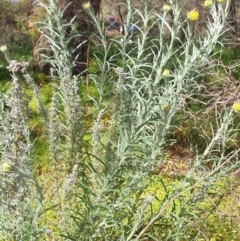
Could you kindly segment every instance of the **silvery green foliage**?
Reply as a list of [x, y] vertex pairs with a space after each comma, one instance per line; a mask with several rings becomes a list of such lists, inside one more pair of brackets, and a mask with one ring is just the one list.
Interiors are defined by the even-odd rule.
[[71, 41], [81, 36], [80, 33], [76, 34], [74, 27], [74, 23], [75, 17], [72, 18], [70, 22], [64, 24], [63, 16], [65, 10], [71, 5], [71, 1], [63, 10], [59, 8], [58, 1], [52, 0], [47, 0], [45, 5], [43, 1], [37, 0], [34, 3], [38, 6], [43, 8], [46, 12], [47, 17], [44, 22], [38, 23], [40, 25], [39, 28], [40, 33], [42, 34], [47, 41], [48, 47], [43, 49], [49, 54], [44, 55], [46, 59], [51, 65], [53, 67], [53, 71], [57, 74], [60, 79], [64, 78], [72, 75], [72, 70], [75, 64], [75, 60], [77, 59], [78, 55], [72, 61], [72, 56], [74, 52], [77, 52], [82, 43], [74, 49], [70, 51], [70, 45]]
[[[46, 13], [46, 21], [39, 23], [39, 30], [44, 36], [48, 44], [48, 48], [44, 49], [50, 54], [45, 56], [51, 67], [51, 72], [52, 78], [56, 81], [53, 85], [54, 92], [49, 115], [50, 117], [48, 124], [48, 129], [51, 153], [55, 156], [56, 160], [59, 160], [60, 158], [70, 160], [66, 163], [72, 167], [78, 160], [79, 150], [81, 143], [82, 134], [81, 133], [81, 105], [78, 93], [79, 84], [77, 78], [72, 75], [72, 70], [75, 64], [75, 60], [72, 60], [73, 53], [78, 50], [79, 45], [74, 50], [70, 50], [70, 42], [74, 39], [80, 36], [80, 34], [75, 34], [74, 24], [75, 16], [69, 23], [64, 23], [63, 18], [64, 11], [72, 4], [70, 2], [62, 11], [58, 6], [58, 1], [50, 0], [45, 4], [41, 1], [34, 1], [37, 5], [45, 9]], [[63, 152], [58, 152], [59, 149], [66, 150]], [[66, 140], [61, 142], [61, 138]]]
[[[181, 1], [170, 1], [173, 19], [169, 19], [169, 15], [167, 11], [162, 14], [155, 13], [155, 20], [150, 19], [152, 14], [146, 8], [143, 13], [131, 7], [131, 1], [127, 1], [128, 12], [125, 29], [133, 22], [140, 27], [140, 32], [129, 42], [127, 30], [124, 35], [111, 39], [109, 47], [105, 45], [107, 41], [100, 23], [90, 8], [86, 9], [96, 26], [97, 34], [103, 51], [101, 59], [95, 55], [99, 66], [98, 75], [92, 75], [91, 79], [96, 85], [100, 97], [93, 100], [98, 111], [94, 125], [98, 123], [103, 109], [110, 112], [113, 104], [117, 106], [112, 114], [108, 131], [98, 133], [98, 138], [101, 148], [89, 161], [91, 170], [95, 174], [85, 183], [77, 182], [83, 193], [79, 197], [79, 201], [86, 209], [79, 208], [77, 217], [72, 209], [72, 215], [77, 224], [78, 228], [70, 237], [76, 237], [82, 240], [143, 240], [148, 237], [154, 240], [176, 240], [180, 238], [186, 238], [186, 230], [197, 217], [198, 204], [205, 198], [211, 185], [235, 166], [230, 161], [238, 153], [233, 153], [229, 156], [222, 155], [218, 157], [211, 155], [212, 151], [220, 150], [218, 143], [224, 144], [230, 134], [229, 130], [232, 122], [232, 112], [226, 111], [225, 115], [221, 117], [220, 129], [213, 133], [213, 137], [202, 156], [196, 157], [185, 176], [178, 183], [174, 182], [168, 183], [165, 178], [160, 178], [160, 186], [166, 191], [162, 200], [158, 200], [153, 194], [145, 194], [148, 179], [154, 178], [152, 174], [156, 168], [164, 159], [162, 152], [163, 148], [169, 145], [167, 137], [172, 127], [172, 123], [176, 114], [185, 108], [186, 99], [192, 96], [191, 84], [204, 74], [202, 71], [207, 63], [212, 51], [220, 36], [224, 34], [228, 10], [229, 0], [224, 4], [212, 5], [210, 12], [212, 19], [207, 21], [205, 33], [198, 37], [193, 33], [194, 21], [183, 19]], [[104, 101], [104, 89], [108, 82], [114, 82], [114, 70], [117, 75], [117, 79], [115, 97], [109, 106]], [[151, 207], [154, 199], [159, 204], [158, 213], [151, 213]], [[204, 169], [203, 163], [214, 163], [211, 170]], [[170, 221], [169, 228], [161, 228], [164, 223], [158, 220]], [[112, 47], [116, 53], [107, 60], [106, 56], [110, 53]], [[184, 42], [179, 37], [180, 32], [184, 34]], [[160, 228], [154, 233], [154, 224]], [[153, 30], [155, 35], [151, 36]]]
[[10, 166], [10, 170], [1, 169], [0, 193], [1, 197], [0, 206], [1, 217], [0, 218], [0, 238], [6, 240], [35, 240], [36, 236], [42, 231], [38, 225], [38, 216], [41, 210], [42, 204], [42, 192], [41, 188], [35, 179], [31, 170], [32, 164], [32, 157], [31, 155], [33, 146], [30, 140], [30, 132], [26, 124], [27, 116], [27, 107], [21, 83], [19, 79], [19, 75], [25, 73], [28, 63], [12, 60], [7, 68], [12, 73], [12, 81], [10, 90], [1, 97], [1, 109], [0, 113], [1, 122], [0, 133], [1, 139], [0, 143], [1, 161], [1, 165], [3, 168], [6, 163]]
[[[155, 177], [154, 173], [160, 163], [164, 162], [163, 148], [171, 144], [167, 137], [172, 127], [176, 114], [183, 110], [186, 103], [186, 99], [192, 95], [191, 85], [202, 73], [213, 48], [220, 36], [224, 33], [229, 1], [224, 4], [212, 5], [211, 10], [212, 19], [207, 22], [205, 34], [199, 37], [195, 36], [193, 30], [194, 23], [182, 17], [181, 1], [169, 1], [171, 8], [173, 19], [169, 19], [169, 12], [154, 13], [145, 8], [143, 12], [132, 8], [130, 0], [126, 0], [127, 17], [125, 27], [125, 35], [107, 41], [101, 21], [93, 14], [91, 6], [86, 10], [96, 28], [95, 35], [99, 43], [100, 54], [95, 55], [99, 68], [95, 75], [90, 76], [98, 91], [98, 98], [90, 97], [96, 112], [92, 127], [87, 133], [91, 136], [91, 142], [93, 146], [83, 145], [84, 128], [78, 78], [72, 76], [72, 69], [75, 63], [71, 60], [72, 53], [69, 49], [69, 41], [77, 36], [66, 31], [71, 30], [74, 17], [70, 23], [64, 23], [62, 19], [64, 10], [58, 9], [58, 1], [48, 0], [45, 5], [42, 1], [36, 1], [47, 13], [46, 20], [41, 23], [40, 31], [46, 37], [51, 57], [45, 56], [52, 66], [52, 76], [54, 80], [52, 102], [46, 119], [47, 132], [51, 154], [52, 181], [47, 189], [57, 204], [55, 213], [59, 220], [54, 220], [51, 226], [52, 230], [39, 229], [39, 217], [50, 208], [45, 209], [41, 189], [29, 170], [31, 146], [27, 144], [28, 131], [25, 127], [25, 118], [19, 82], [13, 73], [13, 87], [9, 96], [10, 112], [6, 112], [2, 103], [1, 120], [1, 152], [3, 159], [18, 163], [10, 172], [2, 173], [1, 188], [2, 201], [1, 206], [1, 223], [1, 234], [5, 239], [27, 240], [43, 240], [47, 231], [58, 240], [101, 240], [106, 241], [147, 240], [188, 240], [186, 232], [198, 219], [199, 203], [207, 197], [211, 185], [233, 168], [237, 152], [219, 155], [212, 154], [221, 150], [230, 135], [233, 112], [227, 110], [219, 119], [219, 130], [214, 131], [205, 151], [202, 155], [196, 155], [185, 176], [170, 181], [160, 175]], [[15, 198], [6, 198], [9, 183], [21, 176], [18, 189], [14, 193], [20, 208], [9, 210], [9, 205], [4, 205]], [[147, 188], [156, 177], [160, 184], [156, 188], [163, 190], [162, 198], [156, 198], [155, 190], [147, 192]], [[139, 26], [139, 31], [130, 41], [127, 30], [131, 23]], [[17, 130], [24, 139], [19, 142], [17, 153], [13, 152]], [[106, 90], [110, 83], [113, 87], [113, 93], [110, 101]], [[102, 125], [104, 115], [109, 115], [109, 123]], [[17, 63], [18, 71], [24, 72], [24, 65]], [[186, 39], [182, 42], [178, 36], [181, 31]], [[204, 168], [206, 163], [211, 163], [211, 169]], [[57, 223], [59, 234], [53, 231]], [[28, 83], [36, 89], [27, 75]], [[38, 90], [34, 89], [34, 93], [38, 100]]]

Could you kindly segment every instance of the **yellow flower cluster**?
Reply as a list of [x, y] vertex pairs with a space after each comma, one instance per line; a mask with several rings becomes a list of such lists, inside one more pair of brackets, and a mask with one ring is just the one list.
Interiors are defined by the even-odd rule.
[[187, 18], [191, 21], [197, 21], [199, 16], [199, 12], [195, 10], [191, 10], [193, 11], [189, 11], [187, 14]]
[[212, 1], [210, 0], [205, 0], [203, 4], [204, 7], [210, 7], [212, 5]]
[[217, 0], [218, 3], [222, 3], [226, 1], [224, 0]]
[[162, 72], [162, 76], [166, 76], [170, 75], [170, 71], [168, 69], [164, 69], [163, 74]]
[[8, 162], [4, 162], [3, 164], [2, 162], [2, 168], [1, 168], [3, 172], [7, 172], [10, 171], [11, 167], [11, 166]]
[[82, 4], [83, 9], [87, 10], [90, 9], [91, 5], [89, 1], [85, 2]]
[[240, 113], [240, 102], [235, 102], [237, 103], [234, 103], [232, 107], [234, 111], [238, 113], [239, 111]]
[[2, 45], [1, 47], [0, 45], [0, 51], [2, 52], [6, 52], [7, 50], [7, 46], [6, 45]]
[[164, 4], [163, 7], [164, 12], [165, 11], [169, 11], [171, 9], [170, 5]]
[[169, 111], [170, 110], [170, 106], [166, 104], [165, 104], [161, 106], [163, 111]]

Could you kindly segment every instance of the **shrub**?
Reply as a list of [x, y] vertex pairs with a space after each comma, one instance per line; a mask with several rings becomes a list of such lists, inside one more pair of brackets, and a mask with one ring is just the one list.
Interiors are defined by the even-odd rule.
[[[79, 93], [80, 81], [71, 73], [75, 64], [71, 58], [70, 39], [78, 38], [73, 29], [74, 18], [69, 22], [62, 22], [63, 11], [59, 10], [55, 0], [48, 0], [46, 4], [36, 1], [47, 12], [46, 21], [41, 23], [40, 31], [44, 34], [49, 43], [49, 51], [53, 54], [47, 58], [52, 67], [53, 90], [49, 110], [43, 105], [38, 87], [34, 83], [30, 75], [26, 74], [26, 63], [10, 62], [8, 68], [13, 74], [12, 88], [8, 94], [10, 102], [8, 111], [2, 110], [1, 136], [8, 136], [7, 142], [1, 141], [2, 171], [1, 189], [3, 194], [0, 209], [5, 213], [0, 220], [5, 225], [1, 235], [4, 239], [23, 240], [61, 239], [72, 240], [180, 240], [204, 238], [204, 229], [197, 232], [189, 232], [201, 222], [201, 204], [212, 195], [212, 186], [234, 168], [238, 166], [238, 150], [234, 149], [226, 154], [226, 142], [234, 138], [236, 131], [232, 123], [238, 111], [229, 107], [219, 115], [217, 125], [211, 129], [211, 138], [206, 140], [206, 144], [202, 153], [198, 153], [183, 167], [187, 170], [181, 175], [174, 173], [169, 179], [164, 175], [155, 176], [160, 164], [169, 164], [163, 149], [172, 144], [167, 138], [174, 126], [175, 120], [194, 93], [193, 83], [202, 76], [215, 45], [225, 30], [225, 23], [230, 2], [212, 4], [209, 10], [213, 18], [208, 20], [204, 36], [197, 37], [193, 29], [199, 13], [195, 10], [183, 18], [179, 16], [182, 9], [179, 1], [170, 1], [171, 8], [164, 8], [163, 14], [156, 14], [156, 20], [151, 20], [152, 13], [146, 9], [143, 13], [131, 7], [131, 1], [127, 1], [128, 16], [126, 22], [124, 35], [111, 40], [108, 45], [102, 24], [94, 14], [90, 1], [82, 5], [91, 18], [96, 30], [94, 34], [101, 47], [101, 55], [96, 55], [98, 70], [89, 76], [91, 81], [95, 85], [94, 96], [90, 96], [93, 119], [91, 128], [84, 121], [84, 110]], [[32, 153], [33, 143], [29, 143], [29, 134], [25, 124], [26, 120], [23, 95], [17, 77], [23, 73], [28, 84], [32, 87], [38, 109], [45, 123], [44, 130], [47, 137], [49, 149], [49, 165], [47, 170], [38, 177], [34, 176]], [[139, 32], [130, 42], [127, 28], [133, 23], [139, 26]], [[179, 41], [179, 32], [184, 33], [186, 42]], [[109, 58], [112, 45], [117, 51]], [[12, 205], [12, 200], [17, 200], [18, 207]], [[151, 38], [150, 31], [153, 26], [155, 33]], [[7, 184], [18, 183], [15, 189]], [[168, 10], [172, 13], [173, 18], [169, 20]], [[112, 92], [109, 98], [109, 85]], [[44, 184], [39, 184], [42, 179]]]

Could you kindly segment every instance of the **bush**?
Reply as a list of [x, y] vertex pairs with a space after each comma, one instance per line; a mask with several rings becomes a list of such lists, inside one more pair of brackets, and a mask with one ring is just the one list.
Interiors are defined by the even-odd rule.
[[[101, 55], [95, 55], [98, 69], [91, 69], [90, 81], [95, 87], [91, 89], [91, 106], [84, 107], [79, 90], [81, 82], [73, 75], [72, 68], [76, 63], [71, 59], [70, 40], [78, 37], [74, 30], [74, 19], [68, 23], [62, 21], [63, 12], [59, 10], [55, 0], [50, 0], [45, 4], [38, 0], [39, 6], [44, 8], [48, 14], [40, 29], [49, 42], [49, 51], [53, 54], [47, 59], [52, 65], [51, 78], [53, 82], [49, 108], [44, 107], [43, 101], [49, 101], [41, 98], [41, 92], [31, 76], [26, 73], [26, 62], [11, 61], [8, 67], [12, 74], [13, 80], [11, 88], [2, 100], [0, 143], [2, 171], [1, 188], [3, 195], [0, 207], [3, 214], [0, 221], [3, 225], [0, 237], [4, 239], [23, 240], [123, 240], [182, 240], [204, 238], [204, 228], [201, 229], [202, 203], [207, 202], [209, 197], [217, 196], [211, 189], [216, 183], [238, 166], [238, 148], [226, 153], [226, 142], [234, 139], [237, 132], [232, 122], [239, 113], [240, 102], [230, 106], [223, 111], [216, 114], [218, 120], [211, 127], [211, 137], [207, 139], [203, 151], [198, 153], [183, 166], [185, 170], [180, 176], [178, 167], [165, 156], [165, 149], [174, 143], [167, 138], [178, 122], [177, 117], [184, 112], [196, 90], [193, 85], [203, 75], [216, 43], [224, 32], [229, 2], [212, 4], [210, 10], [212, 18], [207, 21], [205, 35], [198, 38], [193, 30], [198, 13], [195, 9], [184, 18], [180, 16], [181, 6], [179, 1], [173, 2], [152, 20], [152, 12], [145, 10], [142, 14], [139, 10], [131, 8], [131, 2], [127, 1], [128, 14], [125, 29], [133, 22], [139, 25], [139, 32], [130, 42], [128, 32], [121, 36], [112, 39], [108, 45], [102, 24], [95, 16], [90, 2], [83, 3], [83, 7], [92, 20], [96, 30], [95, 34], [101, 48]], [[49, 149], [49, 164], [37, 177], [33, 167], [34, 155], [29, 129], [28, 131], [25, 99], [19, 79], [22, 75], [33, 90], [35, 101], [33, 107], [38, 110], [44, 124], [43, 129]], [[172, 165], [175, 169], [171, 178], [161, 173], [156, 177], [160, 164]], [[85, 119], [90, 113], [93, 117], [92, 126]], [[186, 42], [179, 41], [179, 32], [184, 33]], [[109, 59], [110, 46], [117, 50]], [[153, 26], [155, 33], [153, 37], [149, 34]], [[169, 10], [174, 18], [169, 21]], [[4, 103], [8, 104], [8, 110], [4, 110]]]

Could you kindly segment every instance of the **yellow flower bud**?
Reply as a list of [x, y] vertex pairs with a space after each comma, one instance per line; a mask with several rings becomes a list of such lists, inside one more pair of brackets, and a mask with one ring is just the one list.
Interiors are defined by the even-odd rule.
[[170, 110], [170, 106], [167, 104], [165, 104], [161, 106], [163, 111], [169, 111]]
[[203, 4], [204, 7], [210, 7], [212, 5], [212, 1], [210, 0], [205, 0]]
[[163, 11], [169, 11], [171, 8], [171, 6], [166, 4], [164, 4], [163, 7]]
[[234, 103], [232, 107], [234, 111], [238, 113], [239, 111], [240, 113], [240, 102], [235, 102], [237, 103]]
[[2, 164], [2, 171], [5, 172], [9, 172], [11, 168], [11, 164], [7, 163], [9, 162], [5, 162], [3, 163]]
[[163, 74], [162, 72], [162, 76], [166, 76], [170, 75], [170, 71], [168, 69], [164, 69]]
[[87, 10], [90, 9], [91, 5], [89, 1], [85, 2], [82, 4], [83, 9]]
[[1, 47], [0, 45], [0, 51], [2, 52], [6, 52], [7, 50], [7, 46], [6, 45], [2, 45]]

